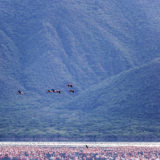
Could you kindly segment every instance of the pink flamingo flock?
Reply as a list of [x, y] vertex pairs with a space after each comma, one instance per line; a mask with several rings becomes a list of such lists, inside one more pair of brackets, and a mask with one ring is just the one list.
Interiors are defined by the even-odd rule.
[[107, 147], [91, 147], [87, 146], [81, 147], [56, 147], [36, 146], [0, 146], [0, 159], [5, 160], [160, 160], [160, 148], [158, 147]]

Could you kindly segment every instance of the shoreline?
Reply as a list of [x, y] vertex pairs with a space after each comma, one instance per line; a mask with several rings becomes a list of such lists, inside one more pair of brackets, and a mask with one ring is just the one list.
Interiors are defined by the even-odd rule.
[[39, 147], [37, 146], [50, 147], [85, 147], [85, 145], [88, 145], [90, 147], [160, 147], [160, 142], [9, 142], [5, 141], [7, 142], [0, 142], [0, 146], [35, 146]]

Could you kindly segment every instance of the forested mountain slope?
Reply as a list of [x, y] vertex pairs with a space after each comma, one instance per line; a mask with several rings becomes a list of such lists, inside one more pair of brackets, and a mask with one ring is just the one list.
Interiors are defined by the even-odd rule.
[[[0, 103], [1, 113], [8, 112], [1, 120], [1, 128], [3, 128], [4, 122], [8, 114], [12, 117], [16, 117], [21, 113], [29, 119], [33, 116], [32, 112], [39, 115], [40, 110], [45, 110], [47, 114], [55, 115], [56, 123], [60, 123], [62, 117], [60, 115], [65, 112], [67, 117], [71, 109], [75, 108], [70, 119], [71, 123], [78, 110], [86, 110], [86, 115], [96, 106], [100, 112], [100, 117], [103, 110], [108, 113], [107, 105], [112, 108], [112, 113], [118, 111], [123, 114], [121, 104], [126, 104], [123, 106], [133, 108], [133, 115], [139, 105], [144, 108], [151, 103], [140, 98], [144, 94], [146, 98], [157, 105], [159, 103], [158, 98], [154, 99], [154, 95], [159, 92], [154, 87], [159, 83], [157, 79], [152, 80], [152, 74], [158, 75], [158, 63], [155, 59], [159, 57], [160, 53], [159, 39], [160, 35], [160, 1], [151, 1], [136, 0], [132, 1], [128, 0], [104, 0], [100, 1], [92, 0], [33, 0], [13, 0], [0, 0], [0, 88], [1, 92], [0, 97]], [[143, 65], [150, 66], [149, 63], [154, 65], [152, 72], [144, 69], [143, 73], [138, 75], [137, 79], [134, 79], [132, 72], [142, 68]], [[41, 126], [53, 122], [49, 117], [46, 121], [41, 121], [38, 115], [32, 123], [39, 121]], [[62, 94], [48, 94], [47, 90], [52, 88], [62, 90]], [[73, 83], [75, 94], [68, 93], [67, 83]], [[140, 82], [144, 80], [142, 76], [147, 76], [146, 78], [152, 85], [144, 91], [144, 87], [147, 87], [145, 83]], [[107, 85], [116, 77], [118, 85], [112, 84], [113, 90]], [[5, 130], [5, 134], [17, 132], [12, 129], [16, 126], [11, 125], [9, 131]], [[130, 87], [139, 89], [144, 93], [133, 91], [129, 92]], [[129, 73], [132, 73], [130, 85], [129, 87], [125, 82], [126, 78], [129, 82], [130, 77]], [[23, 90], [25, 95], [16, 95], [18, 89]], [[30, 124], [26, 121], [24, 126], [19, 126], [20, 131]], [[120, 79], [123, 74], [127, 76], [123, 81]], [[114, 99], [117, 106], [116, 111], [115, 110]], [[140, 99], [134, 101], [137, 95]], [[122, 86], [122, 92], [118, 91]], [[23, 112], [26, 108], [28, 112]], [[17, 123], [17, 118], [13, 123]], [[12, 109], [15, 110], [13, 115]]]
[[[160, 69], [160, 59], [156, 59], [151, 62], [140, 67], [137, 67], [128, 71], [115, 76], [108, 80], [104, 81], [98, 85], [94, 86], [78, 97], [73, 101], [68, 104], [64, 107], [73, 112], [77, 112], [77, 117], [80, 117], [83, 130], [91, 136], [93, 132], [98, 136], [95, 138], [109, 136], [116, 139], [120, 138], [128, 139], [147, 140], [147, 138], [151, 140], [152, 138], [158, 139], [159, 135], [159, 118], [160, 106], [159, 108], [160, 100], [160, 82], [159, 84], [160, 76], [159, 77]], [[99, 130], [101, 134], [99, 136]]]

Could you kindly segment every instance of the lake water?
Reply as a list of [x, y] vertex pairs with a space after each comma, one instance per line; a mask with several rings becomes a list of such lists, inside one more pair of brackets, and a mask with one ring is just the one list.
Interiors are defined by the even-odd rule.
[[112, 147], [129, 146], [146, 147], [160, 147], [160, 142], [0, 142], [0, 146], [29, 146], [27, 145], [32, 146], [45, 146], [50, 147], [48, 146], [57, 147], [85, 147], [83, 146], [87, 145], [91, 147]]

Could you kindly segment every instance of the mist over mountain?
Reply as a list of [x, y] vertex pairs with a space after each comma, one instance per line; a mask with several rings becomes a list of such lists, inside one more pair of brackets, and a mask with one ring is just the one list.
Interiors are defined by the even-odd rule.
[[[125, 119], [122, 118], [124, 115], [132, 118], [130, 125], [135, 126], [130, 130], [127, 126], [125, 131], [129, 136], [134, 137], [142, 135], [143, 128], [149, 124], [148, 117], [152, 114], [152, 120], [155, 125], [150, 131], [146, 131], [146, 136], [152, 137], [154, 135], [158, 136], [158, 130], [154, 130], [159, 123], [159, 120], [153, 118], [158, 116], [159, 104], [159, 71], [160, 43], [160, 2], [156, 1], [128, 0], [109, 0], [105, 1], [87, 0], [27, 0], [0, 0], [0, 87], [1, 91], [0, 98], [1, 119], [0, 121], [1, 137], [24, 136], [29, 135], [31, 138], [33, 135], [46, 136], [58, 135], [63, 137], [76, 136], [85, 137], [86, 134], [102, 137], [114, 135], [119, 136], [125, 134], [121, 131], [117, 134], [124, 126]], [[62, 94], [48, 94], [47, 90], [52, 88], [62, 90]], [[75, 94], [68, 93], [67, 83], [72, 83], [75, 90]], [[25, 94], [22, 96], [16, 95], [18, 89], [23, 90]], [[110, 127], [120, 120], [119, 129]], [[146, 122], [138, 131], [135, 127], [140, 125], [143, 120]], [[106, 123], [107, 115], [112, 115], [113, 119]], [[83, 129], [87, 124], [83, 119], [87, 120], [91, 128]], [[106, 131], [110, 128], [111, 132], [107, 134]], [[20, 123], [19, 119], [23, 119]]]

